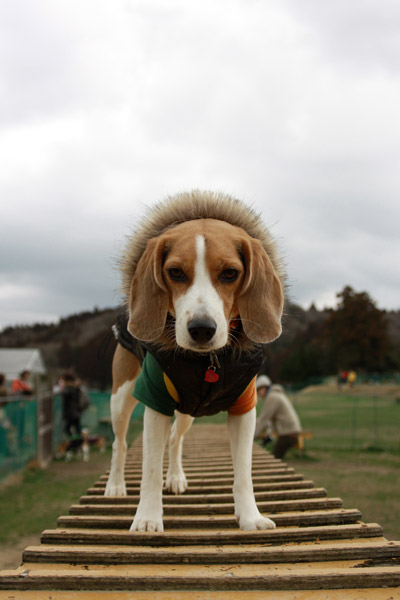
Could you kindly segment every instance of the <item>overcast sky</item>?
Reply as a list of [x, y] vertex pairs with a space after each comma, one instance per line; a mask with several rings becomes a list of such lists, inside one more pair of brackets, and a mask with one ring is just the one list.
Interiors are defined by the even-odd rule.
[[336, 293], [349, 283], [358, 291], [367, 291], [381, 308], [398, 309], [400, 282], [400, 117], [400, 3], [396, 0], [197, 0], [3, 0], [0, 7], [0, 325], [49, 321], [81, 310], [118, 305], [119, 276], [114, 264], [125, 238], [146, 208], [170, 194], [193, 188], [223, 191], [245, 200], [258, 209], [276, 237], [287, 264], [292, 299], [306, 308], [314, 300], [319, 308], [334, 303]]

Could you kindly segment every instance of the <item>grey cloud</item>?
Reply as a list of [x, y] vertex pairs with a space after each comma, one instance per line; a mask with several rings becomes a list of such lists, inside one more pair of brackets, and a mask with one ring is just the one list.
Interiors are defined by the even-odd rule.
[[343, 0], [332, 2], [320, 2], [316, 0], [285, 0], [286, 5], [290, 11], [299, 21], [309, 27], [313, 35], [312, 40], [316, 41], [333, 62], [340, 61], [342, 67], [362, 70], [367, 72], [373, 69], [398, 72], [400, 64], [400, 42], [398, 33], [400, 25], [400, 6], [396, 0], [354, 0], [350, 2]]
[[0, 74], [9, 94], [1, 96], [3, 128], [0, 138], [0, 219], [4, 232], [0, 240], [0, 322], [17, 321], [19, 316], [65, 314], [96, 305], [117, 304], [119, 277], [113, 266], [126, 234], [136, 225], [145, 207], [183, 189], [198, 188], [216, 189], [241, 197], [259, 209], [279, 243], [288, 266], [292, 297], [301, 304], [333, 302], [335, 293], [348, 283], [367, 290], [384, 306], [397, 307], [397, 281], [393, 266], [399, 258], [398, 229], [399, 74], [393, 67], [398, 59], [391, 50], [399, 15], [397, 4], [366, 2], [328, 4], [305, 1], [276, 4], [253, 2], [183, 4], [179, 1], [113, 4], [101, 1], [17, 2], [1, 5], [0, 34], [2, 46]]

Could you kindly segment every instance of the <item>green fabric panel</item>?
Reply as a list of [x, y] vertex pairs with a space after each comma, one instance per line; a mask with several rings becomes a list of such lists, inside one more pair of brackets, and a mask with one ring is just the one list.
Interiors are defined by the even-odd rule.
[[169, 416], [173, 416], [177, 405], [168, 392], [164, 380], [162, 368], [150, 352], [147, 352], [142, 365], [142, 370], [136, 381], [132, 395], [139, 401], [160, 413]]

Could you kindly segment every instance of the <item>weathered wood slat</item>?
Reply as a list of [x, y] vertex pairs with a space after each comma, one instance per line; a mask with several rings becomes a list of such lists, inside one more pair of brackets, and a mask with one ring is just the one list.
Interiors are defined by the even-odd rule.
[[[280, 482], [262, 483], [256, 483], [252, 485], [255, 492], [264, 492], [280, 490], [310, 489], [315, 487], [313, 481], [309, 480], [285, 480]], [[206, 493], [209, 494], [232, 493], [232, 485], [210, 484], [208, 485], [197, 486], [191, 485], [185, 493], [185, 497], [187, 495], [197, 494], [201, 495]], [[140, 490], [140, 484], [139, 482], [134, 486], [128, 482], [127, 483], [128, 495], [137, 495]], [[104, 493], [106, 486], [106, 481], [101, 481], [102, 480], [94, 483], [93, 487], [99, 489], [100, 493]], [[164, 490], [164, 496], [168, 498], [169, 492]]]
[[[82, 593], [58, 590], [49, 597], [55, 600], [244, 600], [243, 591], [207, 591], [205, 596], [204, 591], [193, 590], [187, 591], [141, 591], [137, 592], [127, 591], [104, 591], [100, 590], [94, 591], [87, 590]], [[391, 587], [384, 588], [352, 589], [311, 590], [294, 592], [286, 590], [273, 590], [273, 600], [400, 600], [400, 589]], [[20, 600], [43, 600], [49, 596], [43, 596], [43, 591], [26, 591], [20, 590], [17, 595], [10, 596], [9, 592], [5, 592], [7, 600], [13, 599]], [[245, 600], [267, 600], [265, 591], [246, 591]]]
[[196, 529], [171, 529], [166, 533], [131, 532], [125, 529], [121, 530], [110, 530], [102, 529], [96, 530], [73, 528], [68, 529], [60, 528], [43, 531], [40, 542], [47, 544], [73, 544], [116, 545], [170, 546], [214, 544], [274, 544], [295, 543], [309, 541], [328, 540], [382, 537], [382, 528], [377, 524], [339, 524], [322, 526], [292, 527], [271, 530], [244, 532], [237, 529], [209, 528], [200, 529], [195, 522]]
[[20, 589], [63, 589], [78, 590], [91, 589], [136, 590], [210, 590], [233, 590], [312, 589], [350, 587], [369, 587], [396, 586], [400, 585], [400, 567], [396, 566], [358, 568], [357, 561], [346, 561], [327, 563], [305, 563], [301, 565], [290, 563], [280, 564], [277, 572], [276, 564], [266, 565], [260, 570], [259, 565], [175, 565], [173, 569], [169, 566], [158, 565], [156, 571], [152, 565], [135, 565], [134, 572], [125, 565], [113, 565], [104, 570], [104, 566], [89, 566], [84, 569], [70, 565], [48, 564], [41, 565], [37, 571], [35, 563], [27, 563], [15, 572], [4, 572], [0, 585], [16, 586]]
[[[216, 465], [214, 469], [210, 464], [213, 461], [208, 461], [208, 464], [204, 466], [191, 466], [189, 465], [184, 468], [188, 475], [193, 475], [195, 474], [207, 477], [208, 475], [216, 477], [220, 474], [233, 473], [233, 469], [232, 464], [226, 465]], [[267, 463], [265, 464], [256, 464], [252, 466], [252, 473], [256, 474], [280, 472], [287, 473], [293, 473], [294, 469], [285, 465], [285, 463]], [[134, 474], [141, 474], [142, 470], [142, 466], [138, 466], [134, 467], [125, 467], [125, 475]], [[167, 465], [164, 465], [163, 471], [167, 472]]]
[[[324, 488], [303, 488], [298, 489], [280, 490], [275, 491], [255, 492], [255, 497], [258, 502], [272, 500], [299, 499], [312, 498], [324, 498], [327, 494]], [[232, 503], [233, 499], [232, 493], [224, 494], [198, 494], [194, 495], [187, 493], [181, 496], [172, 494], [164, 494], [163, 499], [163, 504], [195, 504]], [[132, 494], [128, 496], [116, 497], [103, 497], [108, 499], [108, 502], [114, 504], [113, 499], [126, 498], [131, 506], [137, 506], [139, 499], [139, 495]], [[81, 497], [88, 500], [86, 503], [98, 502], [99, 498], [90, 495]]]
[[[232, 458], [220, 460], [211, 457], [209, 458], [195, 461], [195, 460], [182, 459], [183, 465], [185, 469], [199, 471], [210, 471], [210, 464], [218, 470], [231, 470], [233, 467], [232, 462]], [[252, 460], [252, 469], [261, 469], [265, 468], [269, 469], [274, 468], [282, 468], [287, 467], [287, 464], [278, 459], [265, 459], [260, 457]], [[141, 470], [142, 465], [137, 460], [135, 461], [125, 463], [125, 472], [137, 472]], [[168, 460], [163, 461], [163, 467], [166, 471], [168, 467]], [[105, 473], [109, 473], [108, 469]]]
[[[359, 521], [361, 517], [361, 513], [356, 509], [325, 509], [323, 510], [295, 511], [283, 513], [278, 513], [270, 514], [278, 527], [299, 526], [297, 527], [321, 526], [333, 524], [340, 524], [355, 523]], [[164, 518], [164, 526], [166, 530], [170, 529], [195, 528], [237, 528], [238, 524], [233, 514], [227, 515], [166, 515]], [[111, 519], [97, 517], [97, 522], [95, 516], [91, 511], [88, 519], [81, 515], [79, 526], [77, 519], [67, 515], [59, 518], [59, 524], [63, 527], [86, 527], [93, 528], [98, 523], [102, 522], [102, 527], [106, 529], [111, 527], [120, 528], [118, 526], [129, 529], [134, 513], [132, 513], [126, 518], [116, 516]]]
[[[295, 481], [301, 481], [305, 479], [301, 474], [289, 473], [284, 471], [280, 473], [271, 475], [252, 475], [253, 483], [267, 483], [272, 482]], [[226, 485], [230, 483], [233, 484], [233, 474], [223, 476], [210, 476], [206, 478], [202, 477], [197, 477], [189, 478], [190, 485], [203, 485], [205, 488], [216, 484], [220, 482]], [[125, 479], [127, 483], [131, 482], [140, 485], [141, 480], [141, 476], [131, 476], [127, 475]], [[104, 479], [100, 479], [100, 481], [108, 481], [108, 476], [105, 476]]]
[[[309, 479], [303, 479], [299, 476], [273, 478], [269, 479], [265, 478], [264, 482], [253, 482], [254, 491], [268, 492], [270, 490], [286, 490], [310, 488], [314, 487], [314, 482]], [[184, 494], [197, 494], [214, 493], [215, 491], [220, 494], [232, 492], [232, 485], [222, 483], [222, 484], [211, 483], [207, 480], [201, 479], [201, 484], [194, 485], [192, 481], [188, 491]], [[132, 479], [126, 478], [127, 488], [136, 491], [140, 490], [140, 481]], [[108, 477], [98, 479], [92, 487], [105, 489], [108, 479]]]
[[[180, 496], [172, 494], [164, 494], [163, 499], [164, 505], [171, 504], [196, 504], [233, 503], [233, 494], [229, 493], [224, 494], [218, 493], [212, 494], [202, 494], [192, 495], [189, 491]], [[255, 497], [257, 502], [272, 500], [278, 500], [314, 498], [322, 498], [327, 496], [327, 491], [323, 488], [310, 488], [297, 490], [293, 489], [287, 490], [271, 491], [255, 492]], [[139, 501], [139, 495], [132, 495], [130, 497], [132, 506], [136, 506]]]
[[[340, 498], [308, 498], [310, 499], [267, 501], [258, 502], [259, 510], [263, 513], [267, 513], [272, 514], [278, 511], [296, 510], [312, 510], [334, 508], [341, 508], [343, 503]], [[227, 503], [203, 504], [164, 504], [164, 515], [199, 515], [229, 514], [234, 512], [234, 507], [233, 502]]]
[[93, 548], [92, 546], [79, 547], [73, 546], [37, 546], [29, 547], [24, 551], [23, 558], [24, 562], [49, 562], [83, 564], [145, 564], [150, 562], [157, 564], [245, 564], [255, 563], [259, 564], [291, 562], [313, 562], [345, 560], [360, 560], [373, 559], [377, 564], [388, 559], [400, 558], [400, 542], [362, 540], [346, 544], [336, 543], [319, 544], [311, 543], [294, 546], [268, 546], [262, 545], [242, 546], [207, 546], [163, 547], [153, 548], [134, 546], [127, 548], [122, 546]]
[[[327, 511], [293, 511], [293, 513], [264, 513], [273, 519], [278, 527], [296, 526], [305, 527], [312, 525], [321, 525], [337, 523], [355, 523], [361, 516], [358, 510], [345, 510]], [[58, 517], [58, 527], [120, 529], [129, 529], [134, 516], [134, 512], [129, 516], [109, 515], [95, 515], [91, 513], [87, 515], [68, 515]], [[201, 528], [238, 527], [232, 511], [232, 516], [224, 515], [212, 516], [207, 515], [203, 519], [196, 515], [191, 514], [183, 516], [174, 514], [164, 516], [164, 529], [195, 527]]]

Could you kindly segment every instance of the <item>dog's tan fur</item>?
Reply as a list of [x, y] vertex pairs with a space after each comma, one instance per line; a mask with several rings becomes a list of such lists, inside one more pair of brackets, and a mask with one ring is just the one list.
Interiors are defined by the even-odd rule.
[[140, 371], [140, 364], [136, 356], [131, 353], [118, 344], [114, 354], [112, 368], [112, 377], [113, 381], [112, 390], [112, 394], [116, 393], [121, 384], [127, 381], [133, 381], [138, 375]]
[[285, 282], [285, 275], [283, 263], [278, 253], [275, 242], [258, 214], [241, 201], [226, 194], [195, 190], [170, 197], [165, 201], [148, 209], [148, 213], [132, 236], [129, 237], [119, 265], [122, 273], [122, 292], [126, 302], [128, 302], [132, 280], [139, 261], [146, 248], [147, 243], [169, 229], [181, 223], [198, 219], [216, 219], [241, 228], [251, 237], [259, 241], [267, 254], [283, 287]]

